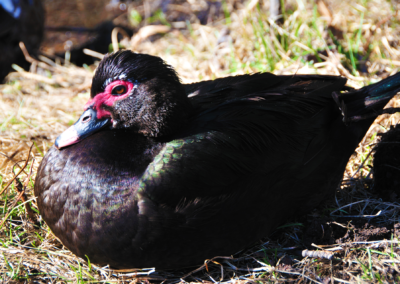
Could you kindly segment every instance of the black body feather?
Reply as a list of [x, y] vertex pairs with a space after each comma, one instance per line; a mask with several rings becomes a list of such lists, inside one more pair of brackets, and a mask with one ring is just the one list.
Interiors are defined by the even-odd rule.
[[374, 190], [382, 199], [392, 201], [399, 201], [400, 195], [400, 123], [395, 126], [392, 126], [386, 133], [381, 134], [381, 139], [374, 148], [375, 154], [374, 153], [373, 172]]
[[[81, 257], [88, 256], [92, 262], [123, 268], [141, 267], [174, 268], [198, 264], [217, 255], [231, 255], [267, 235], [291, 216], [309, 211], [335, 192], [348, 161], [374, 118], [363, 119], [346, 126], [339, 106], [346, 106], [347, 92], [346, 79], [340, 77], [310, 75], [276, 76], [270, 73], [237, 76], [181, 86], [174, 71], [157, 58], [125, 52], [104, 58], [93, 80], [92, 97], [103, 91], [105, 82], [111, 78], [123, 78], [134, 81], [137, 87], [128, 99], [119, 101], [109, 108], [113, 119], [119, 119], [114, 128], [101, 130], [76, 144], [60, 150], [51, 148], [41, 163], [36, 180], [35, 191], [42, 216], [53, 231], [71, 251]], [[349, 111], [349, 115], [379, 111], [382, 104], [363, 106], [364, 101], [384, 95], [386, 103], [394, 93], [385, 89], [372, 93], [373, 87], [369, 86], [357, 91], [357, 98], [351, 101], [360, 108]], [[153, 124], [137, 117], [142, 114], [139, 106], [147, 108], [146, 114], [154, 121], [161, 121], [158, 132], [140, 132], [141, 124]], [[385, 87], [398, 82], [389, 78], [379, 83]], [[159, 113], [157, 105], [166, 110], [167, 114]], [[147, 105], [148, 97], [153, 100]]]

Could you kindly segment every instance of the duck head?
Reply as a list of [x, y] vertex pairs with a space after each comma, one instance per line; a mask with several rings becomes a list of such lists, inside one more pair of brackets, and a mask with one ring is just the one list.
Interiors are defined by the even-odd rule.
[[121, 51], [105, 56], [99, 65], [92, 80], [91, 98], [85, 106], [85, 110], [77, 122], [59, 136], [55, 142], [55, 147], [59, 149], [76, 143], [96, 132], [106, 128], [117, 129], [130, 129], [141, 135], [152, 137], [160, 137], [172, 134], [180, 129], [186, 122], [191, 109], [191, 105], [179, 78], [173, 68], [165, 63], [161, 58], [144, 54], [137, 54], [130, 51]]

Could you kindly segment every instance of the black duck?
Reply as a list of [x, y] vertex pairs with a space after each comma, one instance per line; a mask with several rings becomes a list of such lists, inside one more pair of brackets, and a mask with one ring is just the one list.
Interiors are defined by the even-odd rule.
[[147, 267], [172, 268], [201, 264], [206, 259], [219, 255], [231, 255], [267, 235], [291, 216], [309, 211], [334, 192], [340, 182], [347, 162], [375, 118], [388, 101], [400, 88], [400, 73], [378, 83], [358, 90], [353, 90], [345, 86], [346, 79], [341, 77], [310, 75], [277, 76], [269, 73], [237, 76], [183, 85], [174, 70], [157, 57], [123, 51], [105, 57], [98, 67], [92, 82], [91, 99], [86, 105], [84, 113], [73, 126], [60, 135], [41, 163], [36, 178], [35, 193], [41, 214], [51, 229], [70, 250], [84, 259], [86, 254], [92, 262], [117, 268]]

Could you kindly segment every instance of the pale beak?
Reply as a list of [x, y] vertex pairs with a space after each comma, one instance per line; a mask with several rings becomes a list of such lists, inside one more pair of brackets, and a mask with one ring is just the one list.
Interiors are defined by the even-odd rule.
[[56, 140], [54, 145], [58, 149], [60, 149], [73, 144], [77, 143], [85, 138], [98, 131], [104, 127], [111, 124], [111, 118], [107, 118], [97, 119], [97, 113], [93, 108], [88, 108], [81, 116], [75, 124], [70, 127], [59, 136]]

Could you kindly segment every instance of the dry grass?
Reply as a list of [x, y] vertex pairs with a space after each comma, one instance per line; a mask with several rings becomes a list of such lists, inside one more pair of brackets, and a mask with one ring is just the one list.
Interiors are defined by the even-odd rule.
[[[13, 182], [2, 195], [0, 201], [0, 252], [0, 277], [2, 281], [33, 282], [142, 282], [153, 281], [186, 282], [222, 281], [239, 283], [256, 281], [320, 283], [387, 282], [399, 281], [400, 252], [398, 219], [399, 203], [382, 202], [371, 190], [372, 184], [370, 169], [373, 157], [368, 155], [377, 139], [376, 133], [384, 132], [391, 125], [399, 122], [399, 114], [381, 116], [375, 122], [347, 166], [342, 187], [338, 189], [335, 198], [326, 202], [308, 215], [293, 219], [259, 244], [237, 254], [232, 258], [215, 258], [202, 267], [172, 271], [156, 271], [152, 269], [133, 269], [129, 271], [118, 271], [90, 264], [72, 254], [57, 240], [37, 213], [31, 220], [24, 205], [28, 204], [38, 213], [33, 194], [33, 186], [36, 169], [44, 154], [59, 134], [77, 119], [88, 97], [92, 70], [58, 63], [42, 58], [42, 62], [35, 62], [31, 72], [20, 71], [9, 76], [9, 83], [0, 86], [0, 120], [1, 124], [0, 175], [3, 190], [19, 171], [18, 182]], [[172, 22], [174, 10], [187, 14], [188, 21], [172, 23], [172, 30], [163, 36], [147, 37], [145, 32], [139, 37], [121, 42], [136, 51], [160, 56], [177, 69], [184, 83], [236, 74], [269, 71], [279, 74], [331, 74], [347, 76], [349, 85], [359, 87], [397, 72], [400, 65], [400, 48], [398, 48], [400, 27], [396, 4], [374, 0], [361, 2], [355, 1], [327, 1], [330, 12], [326, 12], [323, 6], [299, 0], [286, 2], [285, 23], [281, 28], [268, 20], [268, 3], [254, 0], [242, 3], [234, 0], [223, 2], [220, 15], [211, 15], [213, 20], [206, 25], [199, 24], [194, 14], [202, 9], [203, 1], [189, 1], [173, 7], [166, 13], [166, 19]], [[142, 16], [141, 27], [150, 21], [143, 5], [130, 6], [129, 15], [134, 7]], [[313, 248], [321, 253], [302, 257], [301, 250]], [[389, 105], [400, 107], [400, 99], [393, 99]], [[161, 19], [152, 19], [157, 23], [166, 23]], [[173, 28], [184, 25], [182, 29]]]

